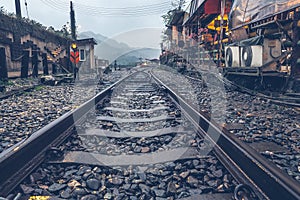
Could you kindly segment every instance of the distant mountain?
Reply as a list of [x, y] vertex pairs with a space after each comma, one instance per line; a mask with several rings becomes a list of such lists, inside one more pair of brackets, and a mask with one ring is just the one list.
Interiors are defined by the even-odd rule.
[[160, 50], [158, 49], [146, 48], [133, 48], [124, 43], [116, 41], [116, 40], [108, 38], [100, 34], [97, 34], [91, 31], [87, 31], [89, 32], [84, 32], [80, 33], [78, 38], [80, 39], [87, 38], [94, 38], [97, 42], [98, 44], [95, 49], [95, 54], [100, 58], [109, 60], [112, 64], [116, 59], [118, 64], [127, 65], [125, 64], [130, 64], [138, 62], [141, 58], [145, 58], [149, 59], [158, 58], [159, 56]]
[[130, 48], [127, 44], [118, 42], [115, 40], [107, 37], [100, 34], [97, 34], [91, 31], [86, 31], [88, 32], [83, 32], [79, 34], [79, 39], [88, 38], [93, 38], [98, 42], [98, 46], [99, 45], [104, 42], [104, 43], [109, 44], [109, 46], [116, 48], [126, 49]]
[[130, 52], [127, 54], [133, 56], [137, 56], [139, 58], [144, 58], [151, 59], [158, 58], [160, 54], [160, 49], [148, 48], [143, 48], [139, 49], [134, 49]]
[[80, 39], [89, 38], [93, 38], [97, 40], [97, 42], [99, 42], [103, 41], [107, 39], [108, 38], [100, 34], [97, 34], [91, 31], [86, 31], [88, 32], [83, 32], [78, 35], [79, 40]]

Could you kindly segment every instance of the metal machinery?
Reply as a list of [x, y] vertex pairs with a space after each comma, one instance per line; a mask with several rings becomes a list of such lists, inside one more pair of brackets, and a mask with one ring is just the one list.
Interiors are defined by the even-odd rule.
[[[187, 60], [191, 65], [203, 68], [207, 65], [211, 65], [211, 61], [214, 61], [221, 71], [227, 76], [231, 76], [258, 77], [265, 80], [269, 79], [272, 80], [278, 79], [282, 80], [282, 87], [299, 88], [298, 86], [300, 75], [300, 0], [263, 0], [259, 1], [255, 0], [192, 0], [190, 5], [186, 12], [182, 12], [176, 11], [169, 24], [172, 30], [171, 41], [176, 44], [180, 44], [183, 40], [185, 44], [180, 51], [176, 48], [169, 50], [174, 54], [178, 54]], [[174, 26], [179, 35], [174, 37]], [[182, 16], [183, 20], [179, 20], [177, 16]], [[286, 84], [292, 80], [293, 84]]]
[[[290, 76], [288, 75], [298, 76], [299, 67], [297, 61], [299, 57], [296, 51], [299, 47], [298, 47], [300, 23], [299, 22], [299, 14], [300, 0], [265, 0], [261, 1], [245, 0], [234, 0], [229, 15], [228, 29], [229, 43], [225, 44], [229, 49], [231, 45], [240, 48], [236, 53], [237, 59], [239, 58], [239, 65], [235, 66], [229, 66], [228, 58], [230, 62], [231, 56], [225, 53], [225, 72], [231, 74], [238, 74], [242, 73], [246, 75], [261, 76]], [[242, 69], [237, 69], [232, 67], [237, 67]]]

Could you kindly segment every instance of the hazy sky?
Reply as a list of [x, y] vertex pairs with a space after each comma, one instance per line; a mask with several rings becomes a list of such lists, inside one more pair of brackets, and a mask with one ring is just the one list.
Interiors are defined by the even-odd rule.
[[[111, 38], [122, 38], [122, 41], [136, 47], [154, 47], [159, 48], [161, 32], [164, 27], [161, 16], [171, 8], [171, 0], [73, 0], [76, 20], [78, 28], [78, 32], [91, 31], [98, 33]], [[27, 0], [29, 18], [37, 21], [46, 26], [52, 26], [56, 29], [60, 29], [65, 24], [70, 21], [69, 11], [70, 13], [70, 0]], [[0, 5], [10, 12], [15, 12], [15, 0], [0, 0]], [[25, 0], [21, 0], [22, 16], [27, 18], [27, 14], [25, 4]], [[133, 34], [131, 38], [132, 31], [139, 34]], [[134, 39], [138, 37], [138, 41]]]

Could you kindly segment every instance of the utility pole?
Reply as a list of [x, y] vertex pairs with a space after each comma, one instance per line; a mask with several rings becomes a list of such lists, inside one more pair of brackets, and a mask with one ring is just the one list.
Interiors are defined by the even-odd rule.
[[71, 28], [71, 32], [72, 38], [75, 42], [76, 40], [76, 28], [75, 13], [73, 8], [73, 4], [71, 0], [70, 2], [70, 16]]
[[21, 11], [20, 0], [15, 0], [16, 14], [16, 15], [18, 18], [22, 18]]
[[[71, 0], [70, 2], [70, 14], [71, 30], [71, 34], [73, 41], [71, 47], [73, 51], [73, 52], [75, 56], [77, 51], [76, 32], [76, 28], [75, 13], [73, 8], [73, 4]], [[79, 71], [76, 66], [76, 57], [75, 60], [73, 63], [73, 70], [74, 82], [76, 78], [78, 74], [77, 74]], [[70, 54], [69, 58], [71, 56]]]

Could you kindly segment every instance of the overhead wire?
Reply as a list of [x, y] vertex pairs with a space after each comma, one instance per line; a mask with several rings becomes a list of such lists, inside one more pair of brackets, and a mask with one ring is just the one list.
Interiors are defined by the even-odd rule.
[[[134, 6], [123, 7], [115, 8], [109, 7], [89, 6], [81, 4], [74, 3], [74, 7], [77, 8], [75, 12], [79, 13], [96, 16], [98, 15], [105, 16], [121, 16], [127, 17], [134, 16], [144, 16], [149, 15], [160, 14], [164, 13], [170, 9], [171, 4], [169, 0], [160, 3], [144, 5]], [[60, 0], [41, 0], [42, 2], [58, 11], [62, 11], [64, 12], [69, 9], [69, 5], [68, 2], [63, 2]]]
[[75, 3], [81, 7], [88, 7], [92, 8], [105, 10], [108, 11], [127, 11], [131, 9], [134, 10], [149, 10], [157, 8], [161, 8], [161, 7], [169, 5], [171, 3], [170, 2], [161, 2], [161, 3], [146, 5], [141, 5], [125, 7], [114, 8], [112, 7], [104, 7], [94, 6], [92, 7], [81, 4]]
[[[163, 7], [161, 6], [169, 5], [170, 4], [170, 0], [158, 3], [147, 5], [138, 5], [134, 6], [120, 7], [117, 8], [113, 7], [108, 7], [92, 6], [88, 6], [85, 4], [76, 3], [76, 2], [73, 4], [79, 5], [81, 7], [94, 8], [109, 11], [127, 11], [129, 9], [139, 10], [142, 9], [150, 9], [158, 7]], [[67, 2], [63, 2], [60, 0], [52, 0], [53, 3], [67, 6], [70, 4]]]
[[[146, 14], [157, 13], [157, 11], [162, 11], [160, 10], [165, 9], [166, 4], [161, 4], [153, 6], [149, 6], [137, 7], [133, 7], [117, 8], [119, 9], [114, 8], [114, 10], [110, 9], [106, 10], [101, 7], [92, 7], [83, 5], [79, 5], [75, 4], [74, 7], [78, 7], [77, 12], [84, 13], [86, 13], [90, 15], [92, 14], [111, 15], [132, 15], [141, 14], [145, 15]], [[63, 9], [65, 10], [67, 8], [68, 4], [61, 4], [61, 2], [56, 0], [45, 0], [43, 1], [47, 1], [48, 5], [50, 5], [55, 8], [59, 9]]]

